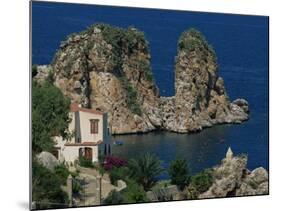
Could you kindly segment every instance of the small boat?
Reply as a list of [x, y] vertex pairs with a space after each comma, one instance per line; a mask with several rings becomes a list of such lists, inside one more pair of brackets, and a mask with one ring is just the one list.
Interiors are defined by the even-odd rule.
[[119, 140], [115, 141], [114, 140], [113, 144], [116, 145], [120, 146], [123, 145], [123, 142]]

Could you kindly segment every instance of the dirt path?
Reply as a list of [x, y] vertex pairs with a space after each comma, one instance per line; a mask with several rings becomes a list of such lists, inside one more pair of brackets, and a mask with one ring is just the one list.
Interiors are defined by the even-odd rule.
[[[99, 174], [97, 170], [89, 168], [78, 167], [77, 170], [81, 171], [80, 172], [78, 177], [76, 178], [79, 180], [83, 183], [82, 188], [82, 195], [81, 200], [77, 202], [77, 206], [82, 206], [99, 205], [98, 201], [97, 203], [96, 195], [97, 183], [96, 179]], [[101, 200], [105, 199], [112, 190], [116, 190], [120, 189], [118, 187], [111, 184], [109, 178], [108, 174], [104, 174], [101, 180]]]

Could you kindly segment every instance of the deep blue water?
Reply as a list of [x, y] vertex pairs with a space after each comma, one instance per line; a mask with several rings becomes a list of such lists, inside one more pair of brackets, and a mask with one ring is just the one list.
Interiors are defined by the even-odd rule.
[[[240, 125], [223, 125], [214, 127], [197, 134], [185, 135], [164, 132], [160, 133], [153, 133], [142, 135], [118, 136], [114, 138], [125, 140], [125, 145], [121, 147], [113, 147], [113, 153], [128, 157], [132, 157], [139, 153], [149, 151], [157, 154], [163, 161], [164, 166], [177, 155], [183, 155], [188, 159], [193, 173], [197, 172], [207, 167], [217, 164], [224, 155], [228, 146], [231, 146], [235, 153], [247, 153], [249, 157], [248, 167], [251, 169], [261, 166], [268, 168], [268, 35], [268, 18], [260, 16], [247, 16], [178, 11], [115, 7], [54, 3], [47, 3], [33, 2], [32, 9], [32, 64], [46, 64], [50, 63], [60, 43], [70, 33], [82, 31], [90, 25], [99, 22], [103, 22], [122, 27], [133, 25], [143, 31], [150, 44], [152, 60], [151, 59], [152, 69], [162, 96], [170, 96], [174, 94], [174, 59], [176, 55], [177, 40], [182, 32], [191, 27], [199, 29], [213, 46], [217, 54], [220, 71], [220, 75], [224, 78], [227, 91], [231, 99], [242, 97], [249, 101], [251, 113], [250, 120]], [[218, 144], [221, 139], [225, 140], [224, 144]]]

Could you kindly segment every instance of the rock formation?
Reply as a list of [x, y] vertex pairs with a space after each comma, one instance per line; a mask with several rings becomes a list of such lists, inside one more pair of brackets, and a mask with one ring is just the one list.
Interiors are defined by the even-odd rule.
[[36, 156], [38, 160], [39, 163], [43, 165], [43, 166], [51, 171], [54, 171], [54, 169], [58, 164], [59, 166], [59, 162], [54, 155], [48, 152], [44, 151], [41, 152], [41, 153]]
[[82, 106], [100, 110], [108, 113], [109, 126], [112, 134], [119, 134], [145, 132], [160, 129], [183, 133], [198, 131], [205, 127], [209, 127], [215, 124], [228, 123], [240, 123], [248, 118], [249, 109], [247, 101], [243, 99], [238, 99], [231, 103], [227, 96], [223, 79], [218, 76], [218, 66], [214, 52], [205, 39], [199, 32], [193, 29], [183, 33], [179, 40], [175, 68], [175, 96], [169, 97], [160, 97], [158, 89], [154, 82], [150, 64], [150, 58], [149, 47], [143, 33], [134, 28], [122, 29], [103, 24], [97, 24], [78, 34], [70, 35], [60, 46], [50, 67], [55, 85], [74, 102], [81, 104]]
[[213, 168], [213, 173], [214, 181], [211, 187], [205, 192], [199, 195], [199, 198], [206, 198], [225, 197], [238, 196], [259, 195], [268, 194], [269, 188], [269, 183], [268, 172], [264, 168], [260, 167], [252, 171], [250, 171], [246, 168], [247, 164], [247, 156], [239, 156], [233, 157], [233, 153], [229, 149], [224, 160], [223, 158], [221, 165]]
[[218, 76], [218, 65], [216, 59], [215, 52], [202, 35], [198, 31], [191, 29], [181, 35], [178, 44], [178, 54], [176, 58], [175, 75], [175, 96], [170, 98], [162, 98], [164, 118], [164, 127], [172, 131], [181, 132], [197, 131], [215, 124], [226, 123], [240, 123], [248, 118], [248, 104], [246, 100], [241, 100], [230, 103], [224, 86], [224, 82], [222, 78]]

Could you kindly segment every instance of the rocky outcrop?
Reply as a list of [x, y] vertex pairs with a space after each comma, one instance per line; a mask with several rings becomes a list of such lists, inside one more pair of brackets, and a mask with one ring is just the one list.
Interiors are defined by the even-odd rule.
[[230, 103], [224, 86], [224, 80], [218, 76], [218, 65], [216, 59], [215, 53], [212, 48], [198, 31], [191, 29], [181, 35], [178, 45], [178, 54], [176, 58], [175, 75], [175, 89], [176, 93], [174, 97], [170, 98], [162, 98], [164, 109], [164, 126], [172, 131], [181, 132], [197, 131], [215, 124], [228, 123], [240, 123], [248, 118], [248, 108], [246, 113], [247, 101], [240, 99]]
[[103, 24], [95, 24], [83, 32], [69, 36], [61, 45], [53, 60], [51, 67], [54, 83], [58, 87], [74, 102], [86, 107], [100, 110], [108, 113], [109, 127], [113, 134], [119, 134], [145, 132], [160, 129], [183, 133], [198, 131], [205, 127], [209, 127], [215, 124], [228, 123], [240, 123], [248, 118], [249, 108], [246, 100], [239, 99], [231, 103], [227, 96], [223, 79], [218, 76], [218, 66], [214, 52], [205, 39], [199, 32], [193, 29], [183, 33], [179, 39], [175, 70], [175, 96], [169, 97], [160, 97], [158, 89], [154, 82], [150, 64], [150, 57], [148, 44], [143, 33], [134, 28], [122, 29]]
[[52, 67], [49, 65], [41, 65], [36, 67], [37, 69], [37, 73], [35, 77], [34, 78], [38, 83], [42, 83], [47, 80], [47, 79], [49, 75], [52, 70]]
[[159, 92], [152, 78], [150, 67], [150, 55], [148, 49], [148, 44], [144, 37], [143, 33], [133, 28], [126, 29], [116, 28], [104, 24], [100, 25], [94, 25], [87, 30], [79, 34], [70, 36], [61, 46], [54, 59], [53, 63], [54, 83], [62, 90], [64, 94], [70, 97], [72, 101], [83, 105], [82, 106], [100, 110], [108, 113], [109, 123], [112, 133], [128, 133], [147, 132], [155, 129], [162, 122], [159, 122], [160, 117], [156, 112], [158, 105]]
[[58, 164], [59, 166], [59, 162], [54, 155], [48, 152], [44, 151], [41, 152], [41, 153], [36, 156], [38, 160], [39, 163], [43, 165], [43, 166], [51, 171], [54, 171], [54, 169]]
[[199, 198], [208, 198], [225, 197], [238, 196], [259, 195], [268, 194], [269, 189], [268, 172], [264, 168], [260, 167], [256, 169], [251, 172], [246, 168], [247, 164], [247, 156], [238, 156], [234, 157], [232, 152], [229, 148], [225, 159], [223, 159], [221, 164], [213, 169], [213, 173], [214, 181], [211, 187], [205, 192], [199, 195]]

